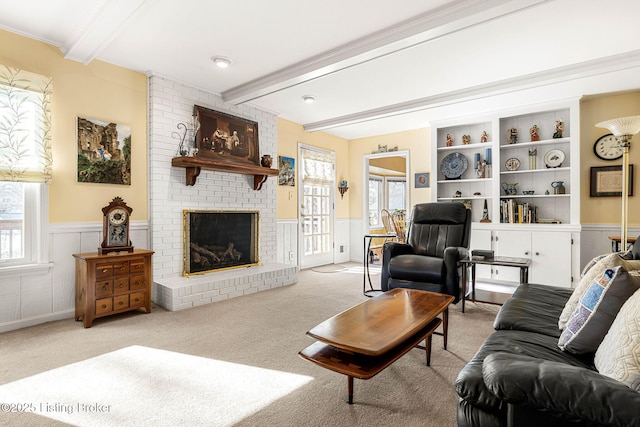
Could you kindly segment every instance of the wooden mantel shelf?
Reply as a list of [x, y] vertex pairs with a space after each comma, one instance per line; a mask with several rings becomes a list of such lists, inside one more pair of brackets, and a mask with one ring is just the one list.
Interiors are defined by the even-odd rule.
[[186, 169], [186, 186], [194, 186], [202, 168], [208, 170], [249, 175], [254, 175], [254, 190], [260, 190], [263, 184], [269, 176], [277, 176], [279, 172], [278, 169], [263, 167], [258, 165], [226, 162], [208, 158], [200, 157], [181, 156], [172, 158], [172, 166], [177, 167], [181, 167]]

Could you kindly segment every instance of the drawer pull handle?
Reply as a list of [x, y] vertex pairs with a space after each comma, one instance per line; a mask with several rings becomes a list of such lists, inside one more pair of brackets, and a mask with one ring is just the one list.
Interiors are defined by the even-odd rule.
[[122, 265], [120, 268], [120, 271], [123, 271], [125, 269]]
[[101, 289], [106, 291], [107, 290], [107, 286], [106, 285], [102, 287], [103, 288]]
[[139, 285], [143, 282], [138, 281], [137, 280], [136, 285]]
[[119, 305], [123, 305], [124, 304], [121, 300], [119, 303]]
[[124, 285], [122, 284], [120, 284], [120, 288], [124, 288]]
[[135, 298], [135, 302], [139, 302], [140, 300], [137, 298]]
[[103, 269], [102, 272], [104, 273], [106, 273], [110, 270], [106, 269]]
[[100, 307], [104, 309], [107, 308], [106, 304], [104, 304]]

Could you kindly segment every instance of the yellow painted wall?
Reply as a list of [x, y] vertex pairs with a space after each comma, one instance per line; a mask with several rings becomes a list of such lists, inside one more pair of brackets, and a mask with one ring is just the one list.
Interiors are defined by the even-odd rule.
[[351, 140], [349, 144], [349, 166], [350, 198], [349, 213], [351, 218], [363, 218], [363, 192], [367, 187], [363, 181], [364, 177], [363, 164], [364, 166], [363, 156], [378, 150], [378, 145], [397, 146], [399, 151], [409, 150], [409, 172], [408, 176], [410, 191], [410, 206], [431, 200], [431, 188], [414, 189], [414, 173], [431, 172], [431, 134], [429, 128], [415, 130]]
[[[148, 220], [147, 111], [147, 77], [143, 74], [99, 61], [93, 61], [88, 65], [65, 59], [58, 47], [0, 30], [0, 63], [9, 66], [52, 77], [54, 90], [52, 100], [52, 135], [53, 177], [49, 185], [49, 223], [102, 221], [102, 209], [116, 196], [122, 197], [133, 210], [132, 220]], [[76, 120], [77, 116], [124, 124], [131, 126], [132, 151], [131, 186], [104, 184], [77, 183], [77, 159]]]
[[[336, 187], [342, 179], [349, 181], [349, 188], [352, 184], [349, 175], [349, 153], [347, 140], [322, 132], [306, 132], [302, 125], [278, 117], [278, 153], [273, 162], [277, 162], [277, 156], [282, 156], [294, 158], [296, 162], [296, 186], [277, 186], [277, 219], [297, 219], [298, 213], [298, 184], [297, 180], [299, 171], [298, 154], [298, 143], [300, 143], [336, 152]], [[336, 197], [336, 218], [349, 218], [349, 202], [352, 196], [351, 188], [343, 196], [343, 198]]]
[[[587, 97], [581, 102], [581, 160], [580, 164], [581, 198], [581, 224], [619, 224], [621, 215], [621, 197], [590, 197], [590, 168], [594, 166], [604, 166], [621, 165], [623, 160], [605, 161], [597, 158], [593, 152], [593, 145], [600, 136], [610, 133], [607, 129], [595, 127], [595, 124], [605, 120], [627, 116], [640, 115], [640, 92], [611, 94], [605, 96]], [[638, 187], [640, 171], [640, 134], [637, 134], [632, 141], [629, 163], [634, 165], [633, 196], [629, 198], [629, 216], [628, 221], [630, 226], [640, 225], [640, 187]]]

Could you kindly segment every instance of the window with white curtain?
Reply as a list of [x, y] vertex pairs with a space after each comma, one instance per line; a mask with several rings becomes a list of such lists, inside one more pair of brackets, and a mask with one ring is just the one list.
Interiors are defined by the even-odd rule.
[[51, 143], [51, 114], [52, 78], [11, 67], [0, 65], [0, 267], [37, 262], [37, 252], [42, 224], [46, 217], [42, 201], [46, 183], [51, 179], [52, 166]]

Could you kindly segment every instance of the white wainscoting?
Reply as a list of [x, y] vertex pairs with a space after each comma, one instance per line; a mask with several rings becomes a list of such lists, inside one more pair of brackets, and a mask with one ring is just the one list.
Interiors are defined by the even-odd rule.
[[277, 255], [276, 259], [277, 263], [283, 264], [298, 265], [298, 220], [294, 219], [290, 219], [286, 220], [277, 220]]
[[[75, 266], [73, 253], [96, 252], [102, 240], [102, 222], [78, 223], [49, 224], [48, 263], [30, 267], [0, 269], [0, 332], [12, 330], [60, 319], [72, 319], [75, 315]], [[150, 247], [148, 222], [144, 221], [132, 221], [130, 230], [132, 243], [135, 247], [145, 249]]]
[[[596, 256], [613, 251], [612, 250], [611, 240], [607, 236], [620, 236], [620, 225], [612, 224], [583, 224], [580, 239], [580, 250], [581, 269], [592, 259]], [[640, 234], [640, 228], [631, 226], [628, 230], [628, 237], [638, 237]]]
[[[355, 226], [353, 219], [336, 219], [334, 226], [335, 230], [335, 238], [334, 257], [335, 263], [343, 263], [351, 261], [357, 261], [362, 262], [362, 236], [360, 232], [362, 220], [355, 220]], [[299, 253], [298, 248], [299, 244], [298, 239], [299, 223], [297, 219], [289, 219], [285, 220], [278, 220], [277, 227], [277, 263], [288, 264], [299, 266]], [[356, 234], [353, 233], [354, 227], [356, 228]], [[354, 236], [357, 236], [354, 241]]]

